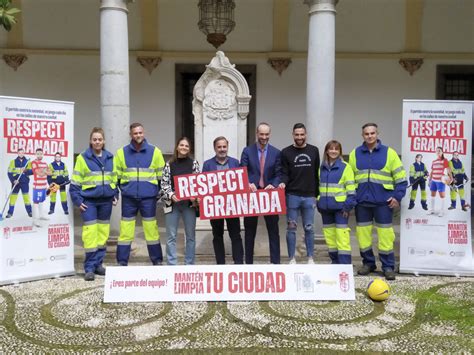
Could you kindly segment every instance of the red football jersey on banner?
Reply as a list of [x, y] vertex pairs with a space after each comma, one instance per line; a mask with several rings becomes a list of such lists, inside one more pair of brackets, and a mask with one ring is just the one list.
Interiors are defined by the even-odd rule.
[[449, 167], [449, 163], [447, 159], [437, 159], [432, 162], [432, 180], [435, 181], [441, 181], [442, 177], [444, 174], [444, 170]]
[[33, 177], [34, 177], [33, 182], [33, 188], [36, 189], [47, 189], [48, 187], [47, 176], [48, 165], [47, 163], [40, 160], [35, 160], [30, 164], [32, 165]]

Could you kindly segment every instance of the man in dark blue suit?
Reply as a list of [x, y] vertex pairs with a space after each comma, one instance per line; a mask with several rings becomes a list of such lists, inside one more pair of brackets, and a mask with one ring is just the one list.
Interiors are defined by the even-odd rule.
[[[230, 169], [239, 167], [239, 161], [236, 159], [227, 155], [228, 151], [228, 142], [226, 138], [222, 136], [215, 138], [213, 144], [216, 155], [212, 158], [204, 162], [202, 172], [206, 172], [213, 171]], [[240, 218], [225, 218], [226, 223], [229, 235], [232, 245], [232, 255], [234, 264], [243, 264], [243, 248], [241, 236], [240, 222]], [[225, 251], [223, 238], [224, 232], [224, 219], [214, 219], [210, 221], [213, 235], [213, 245], [217, 264], [225, 264]]]
[[[253, 192], [259, 189], [273, 189], [278, 187], [280, 183], [280, 176], [281, 164], [280, 151], [268, 143], [270, 138], [271, 128], [268, 123], [261, 123], [257, 126], [256, 135], [256, 143], [249, 146], [245, 147], [242, 153], [240, 165], [247, 168], [250, 188]], [[270, 262], [274, 264], [280, 264], [280, 240], [278, 223], [279, 219], [279, 215], [268, 215], [264, 217], [269, 238], [270, 254]], [[253, 264], [253, 259], [255, 239], [258, 221], [258, 217], [244, 217], [245, 235], [245, 258], [246, 264]]]

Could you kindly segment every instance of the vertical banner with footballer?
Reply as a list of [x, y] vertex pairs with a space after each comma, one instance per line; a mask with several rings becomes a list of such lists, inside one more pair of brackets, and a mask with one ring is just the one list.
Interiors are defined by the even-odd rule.
[[[74, 274], [74, 239], [73, 208], [68, 196], [69, 178], [73, 168], [73, 152], [74, 103], [68, 102], [0, 96], [0, 150], [2, 159], [0, 163], [0, 208], [2, 208], [0, 222], [0, 285], [51, 277]], [[49, 190], [53, 183], [58, 187], [56, 192]]]
[[400, 244], [400, 272], [454, 275], [474, 275], [472, 254], [471, 223], [471, 175], [473, 102], [461, 101], [434, 101], [404, 100], [403, 107], [402, 161], [410, 178], [410, 185], [401, 207]]

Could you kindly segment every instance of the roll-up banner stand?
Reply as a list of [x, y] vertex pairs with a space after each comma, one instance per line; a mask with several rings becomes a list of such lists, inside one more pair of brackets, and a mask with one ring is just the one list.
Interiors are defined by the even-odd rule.
[[471, 217], [471, 177], [473, 101], [442, 101], [404, 100], [403, 109], [402, 160], [408, 176], [411, 170], [411, 182], [401, 206], [400, 245], [400, 272], [406, 273], [451, 275], [462, 276], [474, 275], [472, 252]]
[[[73, 167], [74, 141], [74, 103], [39, 99], [0, 96], [0, 112], [1, 116], [0, 135], [1, 139], [0, 148], [1, 153], [0, 170], [0, 208], [2, 208], [0, 220], [0, 285], [74, 274], [74, 232], [73, 209], [69, 198], [67, 172], [71, 176]], [[56, 181], [61, 185], [56, 194], [47, 190], [50, 184]]]

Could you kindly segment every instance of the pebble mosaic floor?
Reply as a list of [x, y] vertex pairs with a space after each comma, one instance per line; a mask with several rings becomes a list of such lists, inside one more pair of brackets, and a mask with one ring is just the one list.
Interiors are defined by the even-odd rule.
[[[212, 302], [103, 304], [103, 277], [87, 283], [79, 276], [0, 287], [0, 353], [87, 353], [150, 352], [174, 349], [193, 352], [197, 350], [222, 352], [245, 351], [289, 351], [302, 350], [368, 352], [456, 352], [473, 353], [474, 347], [474, 278], [416, 277], [400, 275], [392, 284], [392, 296], [385, 302], [374, 302], [366, 297], [365, 288], [373, 276], [356, 277], [356, 302]], [[436, 309], [444, 309], [446, 313], [437, 313]]]

